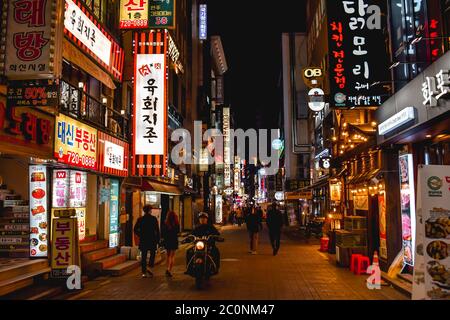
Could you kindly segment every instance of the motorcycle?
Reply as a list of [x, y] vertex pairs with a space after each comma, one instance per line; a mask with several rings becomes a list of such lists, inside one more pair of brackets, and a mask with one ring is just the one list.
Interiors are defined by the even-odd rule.
[[313, 220], [309, 221], [306, 227], [306, 234], [307, 238], [311, 238], [311, 234], [313, 234], [318, 238], [320, 238], [322, 235], [322, 231], [325, 219], [323, 218], [314, 218]]
[[213, 247], [215, 241], [220, 242], [224, 242], [224, 239], [220, 237], [215, 235], [211, 235], [207, 237], [197, 237], [190, 235], [181, 242], [184, 243], [193, 243], [193, 253], [190, 257], [187, 254], [187, 259], [190, 259], [187, 262], [187, 270], [185, 273], [195, 278], [195, 281], [197, 289], [201, 289], [204, 282], [209, 280], [210, 277], [218, 273], [217, 267], [215, 262], [211, 254], [211, 250]]

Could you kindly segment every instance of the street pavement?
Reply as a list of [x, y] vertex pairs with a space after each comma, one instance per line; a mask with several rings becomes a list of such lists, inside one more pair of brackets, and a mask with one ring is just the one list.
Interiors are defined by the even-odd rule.
[[365, 283], [367, 275], [355, 276], [348, 269], [337, 267], [332, 255], [320, 252], [317, 239], [308, 242], [283, 236], [278, 256], [273, 256], [266, 229], [261, 233], [258, 254], [252, 255], [248, 253], [247, 231], [244, 226], [226, 226], [221, 229], [226, 242], [218, 244], [222, 258], [220, 274], [212, 278], [206, 288], [199, 290], [195, 289], [194, 279], [184, 274], [185, 266], [185, 249], [178, 249], [173, 279], [165, 278], [165, 263], [156, 267], [153, 278], [141, 278], [140, 268], [120, 277], [103, 277], [87, 283], [83, 290], [76, 293], [61, 295], [52, 299], [89, 300], [279, 300], [342, 300], [407, 300], [406, 296], [391, 287], [384, 286], [379, 290], [369, 290]]

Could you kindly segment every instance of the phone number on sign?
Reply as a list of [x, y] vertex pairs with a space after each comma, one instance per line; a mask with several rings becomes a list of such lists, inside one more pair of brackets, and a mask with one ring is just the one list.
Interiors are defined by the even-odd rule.
[[147, 27], [148, 25], [148, 20], [146, 19], [144, 20], [130, 20], [120, 21], [120, 28], [128, 28], [143, 27]]
[[84, 155], [80, 156], [78, 153], [72, 152], [68, 152], [68, 164], [72, 164], [74, 165], [81, 166], [80, 165], [87, 168], [91, 168], [95, 169], [96, 167], [96, 160], [95, 158]]

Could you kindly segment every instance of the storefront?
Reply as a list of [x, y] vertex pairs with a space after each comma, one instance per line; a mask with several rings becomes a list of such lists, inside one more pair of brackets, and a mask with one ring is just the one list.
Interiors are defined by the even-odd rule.
[[51, 198], [49, 194], [49, 179], [45, 165], [51, 163], [53, 145], [54, 117], [46, 113], [28, 107], [16, 108], [7, 108], [6, 96], [1, 93], [0, 98], [0, 218], [0, 257], [26, 258], [31, 257], [45, 258], [49, 257], [48, 239], [49, 229], [49, 202]]
[[449, 149], [450, 137], [450, 101], [448, 95], [450, 90], [447, 79], [449, 71], [450, 53], [448, 52], [430, 66], [421, 74], [411, 81], [388, 100], [377, 110], [378, 132], [378, 144], [383, 147], [386, 161], [385, 194], [387, 233], [387, 252], [389, 265], [393, 262], [396, 255], [401, 251], [403, 258], [402, 274], [411, 275], [415, 264], [414, 247], [416, 238], [415, 229], [417, 212], [416, 208], [417, 180], [418, 166], [423, 165], [450, 165]]

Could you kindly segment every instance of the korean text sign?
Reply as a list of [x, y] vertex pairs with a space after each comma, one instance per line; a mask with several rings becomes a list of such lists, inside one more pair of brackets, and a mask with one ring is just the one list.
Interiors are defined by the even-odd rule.
[[166, 76], [165, 67], [165, 54], [137, 54], [136, 59], [135, 82], [136, 80], [136, 112], [135, 119], [136, 123], [135, 140], [135, 154], [140, 155], [165, 155], [165, 128], [164, 128], [166, 108], [164, 104], [165, 100], [165, 80]]
[[175, 0], [148, 0], [150, 5], [149, 22], [149, 28], [165, 28], [170, 29], [175, 27]]
[[55, 45], [56, 33], [52, 28], [52, 24], [56, 23], [55, 18], [57, 15], [55, 1], [47, 0], [22, 0], [20, 1], [8, 1], [9, 5], [6, 38], [6, 61], [5, 70], [6, 76], [10, 79], [22, 79], [47, 78], [52, 76], [55, 70], [56, 60], [52, 65], [51, 60], [55, 58], [55, 51], [50, 48]]
[[52, 229], [52, 255], [51, 267], [53, 276], [58, 277], [62, 277], [67, 276], [66, 272], [68, 267], [76, 262], [76, 252], [75, 248], [76, 242], [76, 218], [58, 218], [53, 220]]
[[383, 31], [386, 25], [386, 1], [364, 0], [341, 1], [327, 0], [329, 54], [330, 60], [330, 102], [333, 107], [359, 107], [380, 106], [386, 98], [386, 90], [383, 86], [371, 84], [378, 81], [382, 82], [389, 78], [389, 56], [385, 44], [385, 38]]
[[82, 168], [97, 170], [97, 130], [91, 127], [64, 115], [60, 115], [56, 117], [55, 128], [55, 140], [54, 157], [60, 162], [70, 165]]
[[120, 17], [119, 28], [124, 29], [147, 28], [149, 23], [148, 24], [149, 7], [148, 0], [120, 0]]
[[82, 208], [86, 207], [87, 195], [87, 174], [86, 172], [70, 170], [54, 170], [53, 173], [53, 208]]
[[120, 244], [118, 243], [119, 231], [119, 180], [111, 179], [110, 202], [110, 223], [109, 246], [112, 247], [116, 247]]

